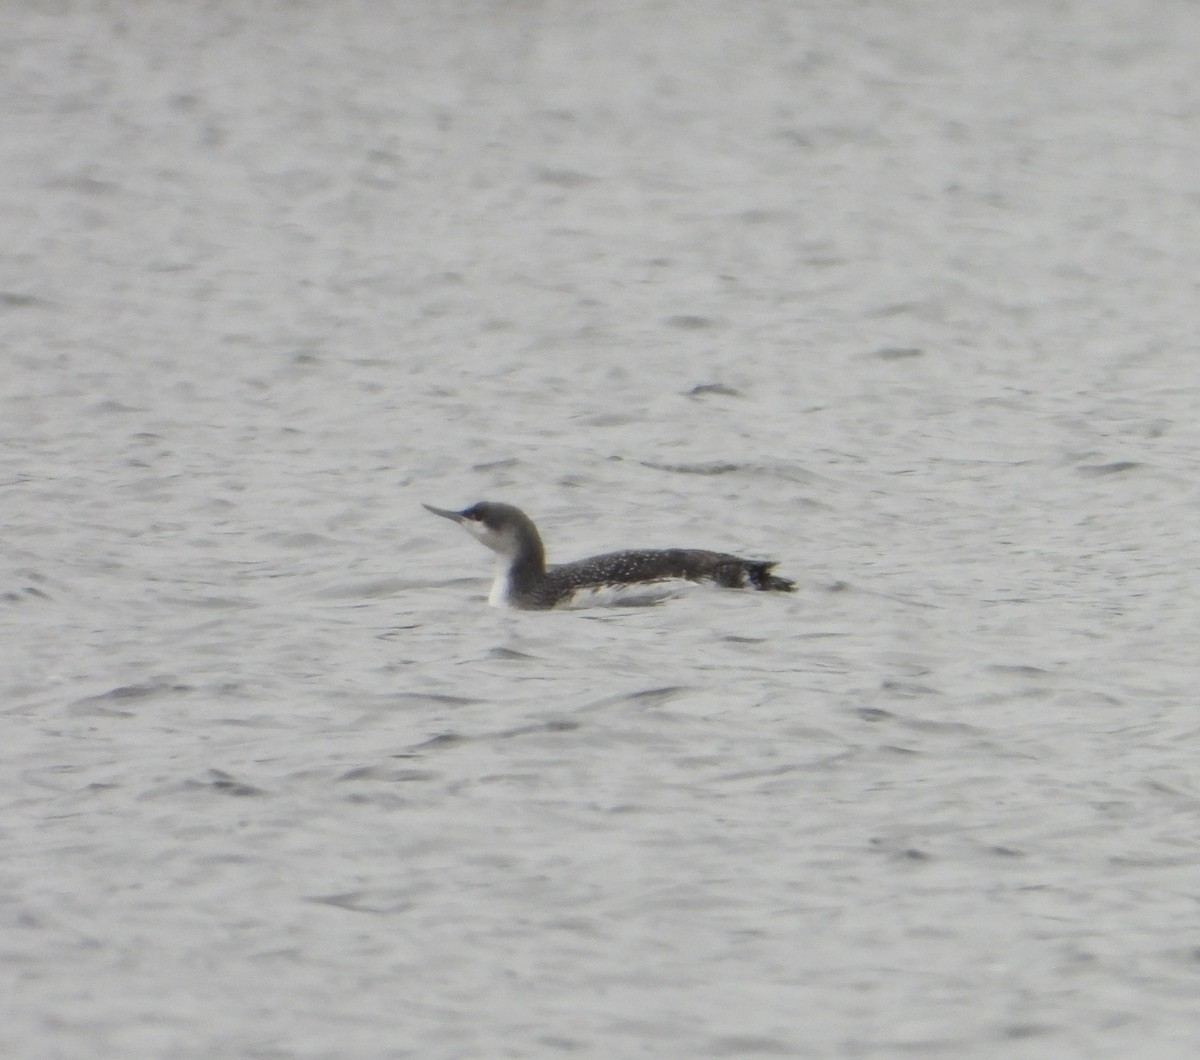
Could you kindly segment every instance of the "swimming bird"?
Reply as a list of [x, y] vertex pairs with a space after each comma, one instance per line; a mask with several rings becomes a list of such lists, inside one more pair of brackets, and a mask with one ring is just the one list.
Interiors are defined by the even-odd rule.
[[720, 552], [690, 549], [632, 550], [604, 554], [561, 565], [546, 566], [544, 545], [534, 522], [521, 510], [508, 504], [483, 500], [459, 512], [423, 504], [428, 511], [457, 523], [497, 555], [494, 580], [488, 600], [492, 606], [539, 610], [599, 603], [648, 603], [671, 594], [671, 584], [687, 581], [731, 588], [794, 592], [794, 582], [771, 573], [777, 562], [750, 560]]

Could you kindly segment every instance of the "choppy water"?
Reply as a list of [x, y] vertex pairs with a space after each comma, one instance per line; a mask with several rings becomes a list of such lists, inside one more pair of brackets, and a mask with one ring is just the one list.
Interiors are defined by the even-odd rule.
[[[703, 3], [109, 4], [7, 4], [0, 38], [3, 245], [0, 249], [3, 766], [0, 777], [0, 1049], [6, 1057], [1191, 1057], [1200, 1038], [1200, 783], [1197, 779], [1197, 294], [1200, 8], [1190, 3]], [[803, 585], [796, 597], [702, 592], [654, 609], [502, 614], [484, 605], [490, 556], [418, 504], [460, 505], [484, 497], [518, 503], [536, 516], [558, 560], [618, 547], [688, 545], [772, 556]]]

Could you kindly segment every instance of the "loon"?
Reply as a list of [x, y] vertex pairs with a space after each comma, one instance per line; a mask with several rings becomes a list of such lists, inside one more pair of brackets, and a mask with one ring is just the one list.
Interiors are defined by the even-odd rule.
[[679, 549], [618, 551], [547, 568], [543, 543], [534, 522], [518, 508], [500, 502], [481, 501], [459, 512], [423, 505], [429, 512], [455, 522], [497, 554], [495, 579], [488, 600], [492, 606], [534, 610], [580, 605], [613, 594], [615, 603], [654, 602], [670, 594], [666, 583], [683, 580], [732, 588], [794, 592], [794, 582], [771, 573], [777, 562], [748, 560], [729, 554], [703, 550]]

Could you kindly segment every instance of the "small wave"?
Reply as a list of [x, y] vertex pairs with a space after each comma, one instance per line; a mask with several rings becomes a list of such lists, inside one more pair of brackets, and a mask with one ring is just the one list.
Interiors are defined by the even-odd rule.
[[1136, 461], [1116, 461], [1107, 464], [1089, 465], [1079, 465], [1076, 470], [1081, 474], [1091, 477], [1100, 477], [1117, 474], [1144, 467], [1143, 463]]

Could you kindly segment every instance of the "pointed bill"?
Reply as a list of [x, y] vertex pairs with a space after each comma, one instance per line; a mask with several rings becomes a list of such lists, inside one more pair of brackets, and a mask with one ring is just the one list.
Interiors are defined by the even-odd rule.
[[463, 523], [463, 513], [439, 508], [424, 503], [421, 505], [427, 510], [434, 514], [458, 523]]

